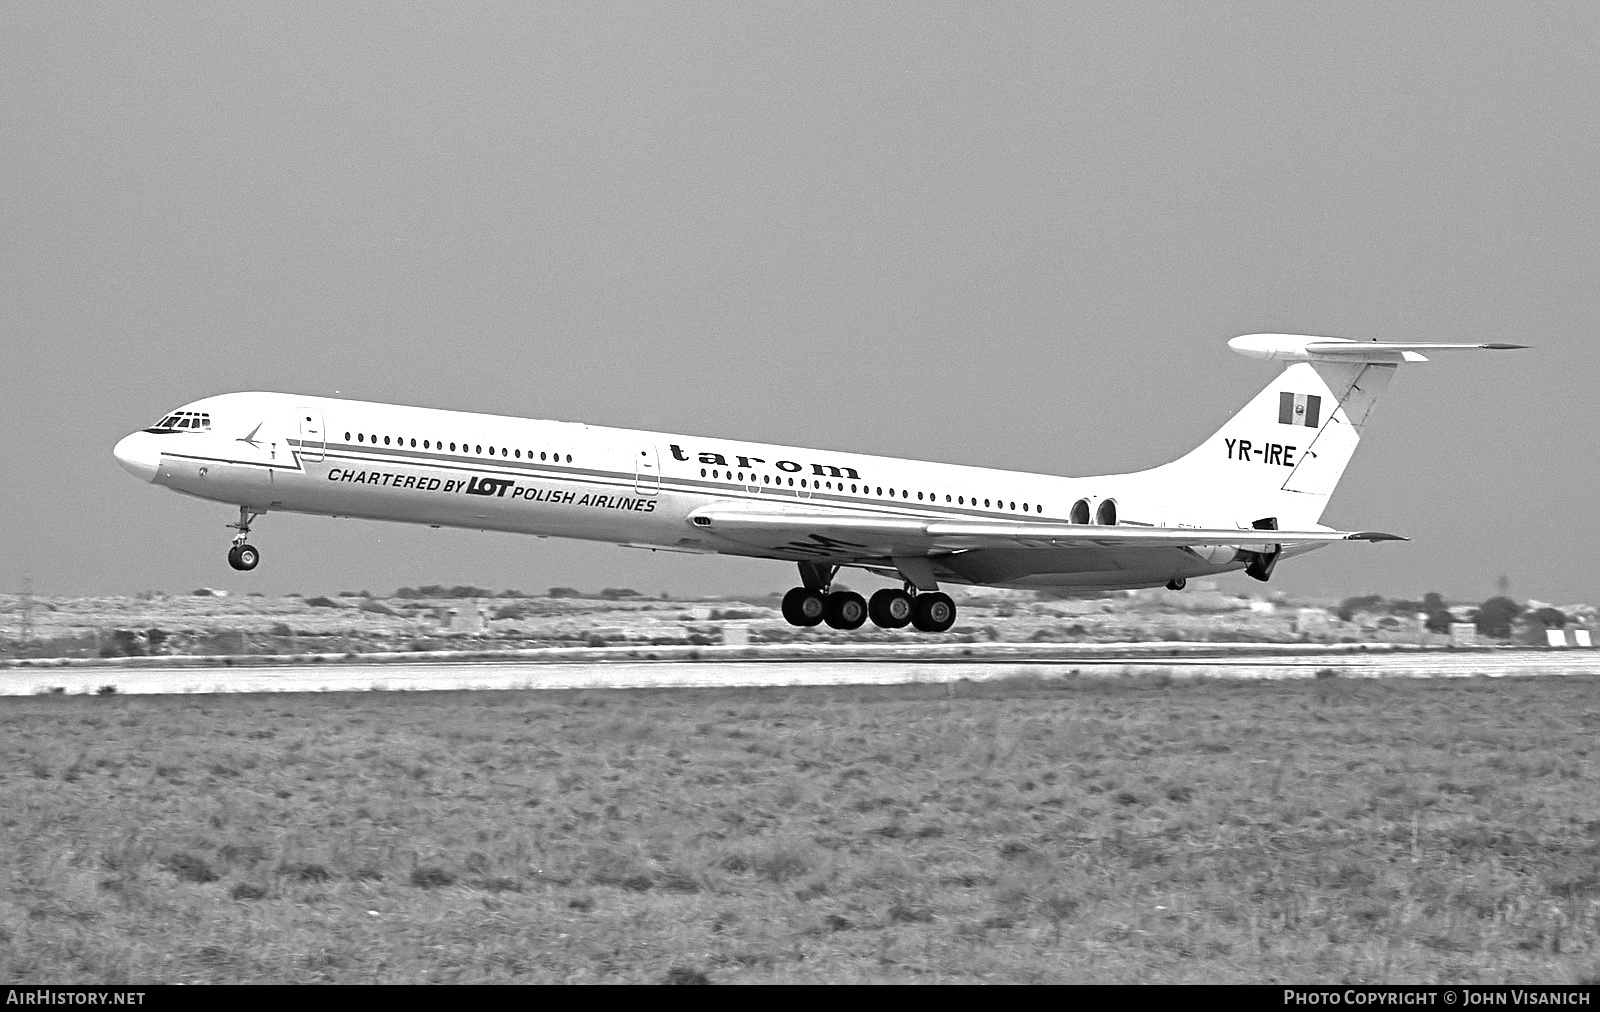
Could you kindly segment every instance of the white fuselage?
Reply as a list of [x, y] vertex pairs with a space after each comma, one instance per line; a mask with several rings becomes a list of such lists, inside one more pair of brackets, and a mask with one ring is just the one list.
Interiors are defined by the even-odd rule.
[[[1182, 490], [1163, 490], [1145, 474], [1072, 478], [723, 439], [278, 393], [235, 393], [206, 398], [184, 406], [210, 428], [137, 431], [117, 446], [116, 456], [130, 472], [177, 492], [264, 512], [283, 511], [593, 540], [672, 551], [730, 554], [802, 562], [818, 555], [808, 544], [750, 545], [717, 537], [691, 523], [691, 514], [709, 505], [832, 512], [853, 516], [1066, 523], [1080, 499], [1094, 509], [1113, 499], [1121, 524], [1186, 526], [1240, 519], [1205, 515], [1203, 501], [1184, 502]], [[935, 560], [939, 579], [996, 585], [1101, 588], [1146, 586], [1241, 568], [1228, 554], [1205, 557], [1181, 548], [1133, 551], [1081, 546], [1068, 548], [992, 549], [953, 553]], [[893, 575], [886, 561], [861, 567]]]

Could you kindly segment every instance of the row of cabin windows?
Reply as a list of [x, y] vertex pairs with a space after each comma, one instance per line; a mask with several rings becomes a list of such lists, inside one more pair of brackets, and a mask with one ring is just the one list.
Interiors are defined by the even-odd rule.
[[[523, 459], [524, 451], [519, 448], [509, 449], [490, 445], [487, 455]], [[376, 446], [381, 438], [377, 434], [354, 433], [354, 439], [359, 443], [370, 442]], [[420, 448], [444, 451], [447, 443], [423, 438]], [[484, 455], [484, 447], [480, 444], [469, 444], [462, 442], [460, 446], [460, 452], [471, 452]], [[544, 461], [562, 462], [563, 454], [540, 451], [537, 459]], [[407, 437], [393, 437], [393, 445], [407, 446]], [[391, 445], [391, 436], [381, 436], [383, 446]], [[451, 441], [447, 446], [450, 452], [457, 452], [457, 443]], [[526, 460], [534, 460], [534, 451], [530, 449], [526, 451]], [[414, 448], [418, 446], [418, 440], [410, 437], [409, 446]], [[352, 439], [352, 433], [347, 431], [345, 435], [346, 443]], [[572, 463], [571, 453], [565, 455], [565, 463]]]
[[[1017, 510], [1017, 503], [1013, 501], [996, 500], [982, 499], [983, 508]], [[849, 492], [884, 497], [884, 488], [849, 484]], [[518, 448], [509, 450], [504, 447], [497, 448], [491, 445], [487, 455], [511, 456], [520, 460], [524, 451]], [[762, 483], [794, 486], [797, 480], [792, 477], [761, 475]], [[831, 481], [813, 483], [802, 477], [799, 482], [800, 488], [816, 487], [835, 491], [835, 483]], [[380, 437], [375, 434], [357, 433], [353, 436], [358, 443], [370, 441], [376, 446]], [[383, 445], [407, 445], [407, 437], [382, 436]], [[912, 494], [909, 490], [889, 488], [887, 497], [909, 499]], [[447, 443], [424, 438], [422, 448], [444, 450]], [[461, 452], [472, 452], [482, 455], [484, 451], [482, 445], [461, 443]], [[920, 501], [937, 501], [937, 494], [918, 491], [915, 497]], [[953, 496], [947, 493], [944, 497], [946, 503], [955, 502], [959, 505], [966, 505], [966, 496]], [[544, 461], [553, 456], [555, 462], [562, 462], [562, 454], [540, 451], [539, 460]], [[709, 476], [718, 479], [725, 477], [722, 469], [710, 469]], [[735, 471], [725, 471], [726, 480], [735, 480]], [[1043, 505], [1033, 505], [1031, 511], [1043, 513]], [[1029, 513], [1031, 504], [1023, 502], [1021, 511]], [[743, 482], [746, 476], [745, 472], [739, 471], [736, 480]], [[456, 453], [457, 443], [449, 442], [448, 450]], [[414, 448], [418, 446], [418, 440], [410, 437], [409, 445]], [[838, 482], [837, 491], [844, 492], [846, 483]], [[572, 454], [565, 454], [565, 463], [572, 463]], [[701, 477], [708, 477], [708, 468], [701, 468]], [[533, 450], [527, 450], [527, 460], [533, 460]], [[344, 435], [347, 442], [353, 437], [348, 430]], [[972, 497], [972, 505], [976, 507], [979, 501], [977, 497]], [[749, 472], [750, 481], [754, 482], [757, 474]]]
[[[701, 476], [715, 479], [745, 481], [747, 472], [701, 468]], [[812, 487], [843, 492], [846, 488], [845, 482], [808, 482], [808, 478], [801, 478], [798, 486], [802, 488]], [[884, 497], [884, 487], [859, 485], [853, 483], [848, 486], [849, 492], [862, 494]], [[1018, 510], [1017, 501], [993, 500], [993, 507], [990, 499], [984, 499], [981, 504], [986, 508]], [[761, 483], [794, 486], [797, 480], [792, 477], [760, 475]], [[909, 490], [889, 488], [887, 497], [909, 499], [912, 494]], [[953, 496], [945, 493], [944, 502], [966, 505], [966, 496]], [[937, 493], [925, 493], [918, 491], [915, 498], [920, 501], [938, 501]], [[1044, 507], [1023, 502], [1021, 506], [1023, 512], [1042, 512]], [[757, 476], [754, 472], [749, 472], [749, 480], [753, 484]], [[976, 507], [980, 500], [973, 496], [971, 505]]]

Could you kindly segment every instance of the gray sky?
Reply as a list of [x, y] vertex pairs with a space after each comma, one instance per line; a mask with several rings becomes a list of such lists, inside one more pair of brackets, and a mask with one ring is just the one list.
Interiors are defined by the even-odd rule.
[[1337, 546], [1283, 566], [1272, 587], [1330, 596], [1371, 591], [1484, 598], [1504, 573], [1514, 593], [1564, 601], [1600, 599], [1595, 531], [1600, 245], [1600, 7], [1593, 4], [1070, 4], [78, 5], [51, 1], [0, 6], [0, 454], [0, 591], [31, 570], [40, 593], [102, 593], [211, 586], [276, 593], [460, 582], [496, 587], [633, 586], [647, 593], [786, 590], [795, 575], [782, 563], [668, 556], [605, 546], [272, 514], [255, 528], [263, 568], [242, 576], [225, 565], [230, 510], [136, 483], [109, 456], [117, 437], [198, 396], [239, 389], [282, 390], [680, 431], [1070, 474], [1130, 470], [1178, 457], [1268, 381], [1275, 368], [1228, 353], [1226, 338], [1261, 330], [1403, 340], [1522, 341], [1537, 351], [1440, 360], [1402, 370], [1323, 520], [1413, 536], [1409, 545]]

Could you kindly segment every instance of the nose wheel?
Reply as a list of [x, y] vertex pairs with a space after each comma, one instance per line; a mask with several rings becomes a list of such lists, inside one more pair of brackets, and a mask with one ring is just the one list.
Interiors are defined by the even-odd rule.
[[233, 545], [227, 555], [229, 565], [234, 569], [240, 571], [251, 571], [259, 564], [260, 556], [259, 550], [246, 542], [253, 520], [261, 515], [259, 511], [253, 511], [240, 506], [238, 522], [227, 526], [237, 531]]

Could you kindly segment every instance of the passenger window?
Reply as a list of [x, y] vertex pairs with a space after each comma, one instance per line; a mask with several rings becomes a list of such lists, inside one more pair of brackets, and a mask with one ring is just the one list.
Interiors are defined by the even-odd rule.
[[344, 435], [344, 438], [347, 442], [351, 437], [351, 433], [347, 431]]

